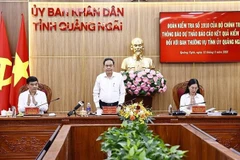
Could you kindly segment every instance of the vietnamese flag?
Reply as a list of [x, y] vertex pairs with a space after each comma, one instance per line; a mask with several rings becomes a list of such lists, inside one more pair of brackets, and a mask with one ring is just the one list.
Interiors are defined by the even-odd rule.
[[4, 20], [1, 13], [0, 24], [0, 110], [4, 110], [2, 109], [8, 110], [8, 109], [10, 106], [9, 101], [10, 85], [11, 81], [12, 63], [12, 59], [9, 46], [6, 30]]
[[14, 107], [18, 108], [18, 101], [19, 91], [22, 86], [26, 84], [26, 80], [29, 76], [29, 59], [27, 43], [25, 28], [24, 21], [24, 17], [22, 13], [22, 18], [19, 36], [18, 42], [16, 50], [15, 59], [13, 68], [12, 73], [12, 77], [10, 93], [10, 102], [11, 106], [16, 106]]

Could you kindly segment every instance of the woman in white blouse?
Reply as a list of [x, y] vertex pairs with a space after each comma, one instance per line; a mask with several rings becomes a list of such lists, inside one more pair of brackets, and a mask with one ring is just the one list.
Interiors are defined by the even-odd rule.
[[185, 111], [188, 115], [189, 114], [192, 112], [192, 106], [201, 105], [205, 105], [204, 101], [204, 97], [200, 94], [199, 84], [197, 79], [190, 79], [188, 83], [187, 87], [184, 93], [181, 97], [180, 102], [180, 109], [181, 111]]

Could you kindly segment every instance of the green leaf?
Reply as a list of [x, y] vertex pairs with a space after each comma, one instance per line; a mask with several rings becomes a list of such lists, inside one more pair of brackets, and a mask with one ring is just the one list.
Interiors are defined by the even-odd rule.
[[102, 140], [102, 136], [100, 136], [95, 140], [97, 141]]
[[179, 145], [175, 145], [177, 146], [173, 146], [170, 148], [170, 152], [176, 152], [176, 151], [179, 147]]
[[127, 144], [127, 142], [122, 141], [120, 142], [117, 143], [124, 148]]
[[146, 155], [145, 151], [142, 151], [139, 156], [139, 158], [138, 156], [139, 160], [145, 160], [146, 156]]
[[129, 155], [132, 156], [134, 155], [134, 147], [132, 147], [129, 151]]
[[131, 144], [129, 139], [127, 139], [127, 146], [131, 146], [129, 145]]

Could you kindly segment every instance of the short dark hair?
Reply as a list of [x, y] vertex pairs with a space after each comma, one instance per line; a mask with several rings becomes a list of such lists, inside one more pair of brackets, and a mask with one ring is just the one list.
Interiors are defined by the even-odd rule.
[[113, 66], [115, 64], [114, 60], [111, 58], [105, 58], [103, 62], [103, 65], [105, 65], [105, 62], [109, 60], [111, 60], [113, 62]]
[[188, 82], [185, 92], [185, 93], [189, 93], [190, 91], [189, 92], [189, 87], [194, 84], [197, 84], [198, 88], [197, 93], [201, 94], [200, 93], [200, 88], [199, 83], [197, 79], [190, 79]]
[[38, 83], [38, 79], [37, 78], [33, 76], [29, 76], [26, 81], [28, 85], [30, 82], [34, 82], [37, 81]]

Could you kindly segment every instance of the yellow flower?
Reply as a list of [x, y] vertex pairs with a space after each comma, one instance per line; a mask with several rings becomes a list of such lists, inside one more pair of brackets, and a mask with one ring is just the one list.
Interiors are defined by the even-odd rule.
[[137, 120], [140, 121], [142, 123], [144, 123], [149, 117], [150, 119], [149, 115], [150, 116], [153, 114], [144, 107], [142, 102], [139, 103], [136, 103], [124, 106], [122, 108], [119, 112], [119, 115], [123, 118], [121, 119], [129, 120], [134, 121], [132, 120], [137, 121]]

